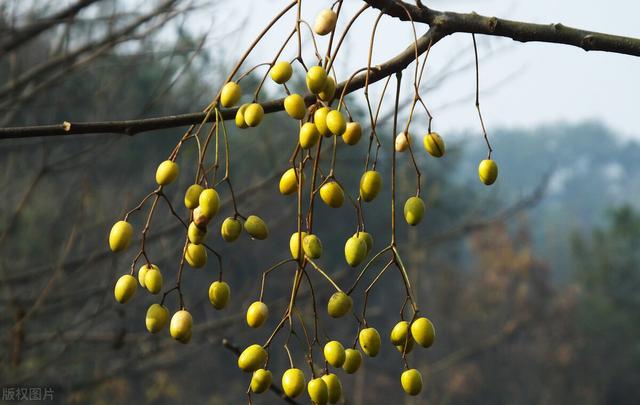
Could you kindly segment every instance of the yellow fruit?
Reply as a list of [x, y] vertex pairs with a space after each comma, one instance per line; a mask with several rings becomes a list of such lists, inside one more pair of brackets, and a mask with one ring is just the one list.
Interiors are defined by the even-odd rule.
[[205, 228], [211, 220], [212, 218], [207, 216], [202, 213], [202, 208], [198, 206], [193, 211], [193, 221], [197, 226]]
[[345, 350], [345, 360], [342, 367], [345, 372], [349, 374], [355, 373], [359, 368], [362, 362], [362, 356], [359, 350], [349, 348]]
[[318, 95], [318, 97], [322, 100], [326, 102], [329, 102], [334, 98], [336, 90], [336, 83], [334, 78], [330, 76], [328, 76], [323, 89]]
[[136, 291], [137, 287], [137, 283], [134, 277], [128, 274], [120, 277], [116, 283], [114, 290], [114, 295], [117, 302], [123, 304], [129, 301], [134, 295]]
[[202, 191], [199, 197], [199, 204], [198, 208], [200, 213], [210, 219], [213, 218], [218, 211], [219, 210], [220, 202], [219, 196], [216, 190], [212, 188], [209, 188]]
[[486, 185], [491, 185], [496, 181], [498, 174], [498, 169], [497, 165], [494, 160], [486, 159], [480, 162], [478, 170], [479, 177], [482, 182]]
[[279, 183], [279, 189], [281, 194], [285, 195], [289, 195], [297, 192], [298, 188], [298, 180], [301, 179], [302, 185], [304, 185], [305, 177], [303, 172], [301, 176], [299, 170], [293, 168], [289, 168], [282, 176]]
[[380, 173], [376, 171], [368, 171], [363, 174], [360, 183], [360, 195], [365, 202], [369, 202], [376, 198], [382, 186], [382, 179]]
[[248, 125], [245, 120], [244, 113], [245, 113], [247, 108], [250, 104], [242, 104], [244, 105], [240, 106], [236, 113], [235, 120], [236, 126], [239, 128], [244, 129], [248, 128]]
[[332, 133], [337, 136], [341, 136], [346, 130], [346, 121], [343, 115], [340, 111], [336, 110], [332, 110], [327, 114], [326, 121], [327, 126]]
[[185, 206], [189, 209], [195, 209], [199, 204], [199, 197], [202, 191], [203, 191], [203, 187], [198, 184], [193, 184], [187, 189], [185, 193], [184, 202]]
[[408, 199], [407, 200], [404, 206], [404, 216], [407, 223], [412, 226], [418, 225], [421, 221], [424, 215], [425, 209], [425, 205], [422, 199], [418, 197], [413, 196]]
[[192, 332], [193, 319], [191, 315], [188, 311], [184, 310], [178, 310], [173, 316], [170, 323], [170, 335], [176, 340], [182, 343], [188, 343], [191, 338]]
[[267, 352], [262, 346], [257, 344], [254, 344], [247, 347], [240, 355], [237, 362], [238, 366], [242, 371], [249, 372], [254, 372], [264, 367], [266, 363], [267, 359]]
[[395, 325], [390, 334], [390, 339], [392, 344], [397, 346], [398, 345], [404, 345], [407, 340], [409, 336], [409, 323], [406, 321], [400, 321]]
[[323, 202], [329, 206], [333, 208], [338, 208], [342, 206], [344, 201], [344, 192], [338, 183], [334, 181], [329, 181], [323, 185], [320, 189], [320, 196]]
[[433, 132], [426, 135], [423, 140], [424, 146], [426, 150], [431, 156], [438, 157], [442, 157], [445, 153], [445, 145], [443, 140], [439, 134]]
[[169, 311], [166, 307], [156, 303], [150, 306], [147, 311], [145, 320], [145, 324], [148, 331], [152, 333], [156, 333], [162, 330], [168, 321], [169, 315]]
[[284, 392], [288, 397], [293, 398], [297, 397], [303, 392], [305, 384], [305, 378], [303, 373], [300, 369], [294, 368], [290, 368], [284, 372], [282, 379], [282, 387]]
[[413, 350], [414, 344], [415, 342], [411, 336], [409, 336], [409, 338], [407, 342], [406, 343], [406, 349], [404, 343], [400, 345], [395, 346], [399, 353], [403, 353], [407, 354], [411, 352]]
[[226, 108], [235, 106], [239, 100], [241, 96], [241, 87], [237, 83], [233, 82], [228, 82], [223, 86], [220, 97], [220, 101], [222, 106]]
[[324, 345], [323, 353], [326, 360], [329, 364], [335, 367], [340, 367], [344, 364], [345, 358], [345, 351], [343, 346], [340, 342], [336, 341], [331, 341]]
[[418, 370], [414, 369], [410, 369], [403, 372], [401, 376], [401, 384], [404, 391], [408, 394], [413, 396], [417, 395], [421, 392], [422, 388], [422, 378], [421, 374]]
[[351, 309], [353, 305], [352, 299], [346, 293], [342, 292], [335, 292], [330, 298], [327, 305], [327, 310], [330, 316], [334, 318], [339, 318], [347, 314]]
[[145, 278], [147, 271], [151, 269], [155, 269], [159, 270], [158, 266], [152, 263], [150, 267], [148, 264], [143, 264], [145, 265], [141, 266], [138, 272], [138, 280], [140, 285], [144, 288], [145, 288]]
[[313, 66], [308, 70], [306, 77], [306, 83], [309, 90], [312, 94], [318, 94], [323, 90], [326, 83], [327, 78], [327, 74], [324, 68], [320, 66]]
[[302, 149], [307, 149], [311, 148], [316, 145], [320, 137], [320, 134], [315, 124], [310, 122], [306, 122], [301, 126], [299, 134], [299, 142]]
[[376, 357], [379, 352], [381, 344], [381, 340], [380, 336], [378, 332], [375, 328], [370, 327], [361, 330], [359, 334], [359, 343], [363, 351], [370, 357]]
[[373, 240], [372, 235], [368, 233], [363, 231], [358, 231], [360, 232], [356, 232], [353, 236], [364, 241], [366, 245], [366, 255], [368, 255], [371, 251], [373, 247]]
[[286, 61], [279, 61], [271, 68], [270, 72], [270, 76], [274, 82], [279, 84], [283, 84], [287, 82], [291, 77], [293, 72], [292, 67], [290, 63]]
[[337, 20], [337, 14], [333, 10], [329, 9], [323, 9], [316, 17], [314, 25], [314, 32], [319, 35], [323, 36], [328, 34], [332, 32], [335, 28]]
[[201, 268], [206, 264], [207, 260], [207, 254], [206, 250], [204, 246], [200, 244], [195, 244], [189, 243], [185, 254], [185, 258], [188, 264], [193, 268]]
[[303, 240], [303, 248], [304, 254], [308, 257], [312, 259], [316, 259], [321, 257], [323, 250], [322, 241], [315, 235], [307, 235]]
[[303, 97], [298, 94], [291, 94], [285, 98], [284, 102], [284, 106], [285, 110], [290, 117], [300, 120], [303, 119], [306, 113], [306, 106]]
[[300, 246], [299, 244], [301, 239], [303, 241], [306, 236], [308, 235], [305, 231], [301, 232], [301, 236], [299, 236], [298, 232], [292, 234], [289, 245], [291, 254], [293, 258], [297, 260], [299, 258], [298, 254], [300, 250]]
[[347, 241], [345, 245], [344, 251], [346, 260], [348, 264], [352, 267], [356, 267], [363, 261], [366, 256], [367, 251], [367, 247], [365, 241], [355, 237], [350, 237]]
[[133, 228], [129, 222], [123, 221], [117, 221], [113, 226], [110, 232], [109, 239], [109, 243], [110, 249], [114, 252], [122, 251], [127, 249], [130, 243], [133, 232]]
[[221, 235], [223, 239], [227, 242], [232, 242], [236, 240], [239, 236], [242, 230], [242, 224], [240, 220], [232, 217], [227, 217], [223, 222], [221, 228]]
[[424, 317], [422, 317], [415, 320], [411, 325], [411, 334], [414, 340], [421, 346], [426, 348], [430, 347], [433, 343], [435, 339], [435, 329], [433, 325], [430, 320]]
[[248, 234], [254, 239], [263, 240], [267, 238], [268, 234], [268, 229], [266, 223], [259, 217], [254, 215], [250, 215], [245, 222], [244, 227]]
[[345, 143], [349, 145], [354, 145], [358, 143], [361, 138], [362, 134], [362, 130], [361, 125], [357, 122], [347, 122], [343, 135], [342, 133], [342, 138]]
[[262, 106], [258, 103], [253, 103], [248, 106], [244, 112], [244, 119], [246, 124], [250, 127], [255, 127], [260, 124], [262, 120], [264, 115], [264, 111]]
[[342, 387], [341, 383], [339, 379], [336, 374], [329, 373], [321, 377], [327, 386], [328, 392], [328, 402], [332, 404], [337, 403], [340, 399], [342, 395]]
[[271, 371], [260, 368], [253, 373], [250, 385], [251, 391], [255, 393], [261, 393], [267, 390], [271, 385], [273, 379]]
[[396, 136], [395, 143], [395, 150], [400, 153], [403, 152], [408, 149], [410, 144], [411, 144], [411, 139], [410, 134], [408, 135], [403, 131]]
[[328, 399], [329, 395], [327, 386], [325, 382], [322, 378], [315, 378], [310, 381], [307, 386], [308, 394], [313, 404], [318, 405], [325, 405], [328, 403]]
[[156, 173], [156, 180], [157, 184], [164, 186], [169, 184], [177, 178], [179, 173], [179, 169], [178, 165], [174, 162], [170, 160], [164, 160], [158, 167]]
[[247, 311], [246, 316], [246, 321], [249, 326], [253, 328], [257, 328], [263, 325], [266, 320], [268, 316], [269, 311], [267, 305], [260, 301], [256, 301], [250, 305]]
[[230, 287], [226, 282], [222, 281], [214, 281], [210, 286], [208, 291], [209, 299], [211, 303], [216, 309], [220, 310], [225, 308], [229, 300], [230, 296]]
[[157, 294], [161, 291], [163, 283], [163, 278], [161, 272], [156, 268], [152, 268], [145, 272], [145, 279], [144, 277], [145, 288], [152, 294]]
[[327, 107], [323, 107], [316, 110], [314, 114], [314, 123], [319, 133], [323, 136], [331, 136], [332, 134], [327, 126], [326, 122], [326, 118], [328, 114], [331, 110]]
[[194, 222], [191, 222], [188, 228], [188, 237], [190, 242], [194, 244], [200, 244], [203, 242], [207, 232], [205, 228], [201, 228], [197, 226]]

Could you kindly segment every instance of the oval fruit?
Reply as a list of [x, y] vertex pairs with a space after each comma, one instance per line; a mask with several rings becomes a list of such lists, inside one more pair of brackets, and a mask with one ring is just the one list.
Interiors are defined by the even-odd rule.
[[400, 153], [403, 152], [408, 149], [411, 142], [411, 138], [405, 131], [399, 133], [396, 137], [395, 142], [395, 150]]
[[326, 360], [329, 364], [335, 367], [340, 367], [344, 364], [345, 358], [345, 351], [343, 346], [340, 342], [336, 341], [331, 341], [324, 345], [323, 353]]
[[334, 78], [330, 76], [328, 76], [323, 89], [318, 95], [319, 98], [324, 101], [328, 103], [334, 98], [336, 90], [336, 82]]
[[328, 34], [332, 32], [335, 28], [337, 20], [337, 14], [333, 10], [329, 9], [322, 9], [316, 17], [314, 25], [314, 32], [319, 35], [323, 36]]
[[267, 238], [268, 234], [268, 229], [266, 223], [259, 217], [255, 215], [250, 215], [245, 222], [244, 227], [248, 234], [254, 239], [263, 240]]
[[498, 169], [497, 165], [494, 160], [486, 159], [481, 161], [479, 165], [478, 172], [480, 180], [486, 185], [492, 185], [496, 181], [498, 174]]
[[421, 392], [422, 388], [422, 377], [419, 371], [415, 369], [410, 369], [403, 372], [401, 376], [401, 384], [404, 391], [408, 394], [413, 396], [417, 395]]
[[342, 367], [345, 372], [349, 374], [355, 373], [359, 368], [362, 362], [362, 356], [359, 350], [349, 348], [345, 350], [345, 360]]
[[164, 306], [159, 305], [161, 304], [154, 303], [148, 308], [145, 319], [145, 324], [148, 331], [152, 333], [156, 333], [162, 330], [168, 321], [169, 315], [169, 310]]
[[232, 242], [236, 240], [239, 236], [242, 230], [242, 224], [240, 220], [232, 217], [227, 217], [223, 222], [221, 226], [221, 235], [224, 241], [228, 242]]
[[327, 126], [326, 119], [328, 114], [331, 110], [327, 107], [323, 107], [316, 110], [314, 114], [314, 123], [318, 131], [321, 135], [326, 137], [333, 135]]
[[325, 405], [328, 403], [328, 399], [329, 395], [327, 386], [325, 382], [322, 378], [316, 378], [311, 380], [308, 384], [307, 388], [309, 396], [313, 404], [318, 405]]
[[303, 373], [300, 369], [294, 368], [290, 368], [284, 372], [282, 379], [282, 387], [285, 394], [290, 398], [294, 398], [300, 395], [304, 389], [305, 385], [305, 378]]
[[146, 272], [144, 280], [145, 284], [145, 288], [152, 294], [157, 294], [161, 291], [163, 283], [163, 278], [161, 272], [156, 268], [152, 268], [147, 271]]
[[423, 200], [419, 197], [413, 196], [408, 199], [405, 203], [404, 208], [404, 216], [407, 223], [412, 226], [418, 225], [421, 221], [424, 215], [425, 209], [425, 205]]
[[300, 176], [299, 170], [293, 168], [289, 168], [282, 176], [279, 183], [279, 189], [281, 194], [285, 195], [289, 195], [297, 192], [298, 188], [298, 181], [300, 177], [301, 177], [302, 186], [305, 180], [304, 173]]
[[247, 106], [243, 114], [245, 123], [250, 127], [255, 127], [260, 124], [263, 118], [264, 114], [264, 110], [262, 106], [258, 103], [252, 103]]
[[188, 238], [191, 243], [196, 244], [200, 244], [203, 242], [207, 232], [206, 228], [201, 228], [197, 226], [194, 222], [191, 222], [188, 228]]
[[323, 250], [322, 243], [320, 239], [315, 235], [307, 235], [303, 240], [303, 248], [304, 254], [308, 257], [312, 259], [316, 259], [321, 257]]
[[138, 271], [138, 281], [140, 285], [144, 288], [145, 288], [145, 277], [148, 270], [153, 269], [157, 269], [159, 270], [158, 266], [154, 264], [149, 265], [145, 263], [145, 264], [142, 265]]
[[345, 143], [349, 145], [354, 145], [358, 143], [361, 138], [362, 134], [362, 130], [361, 125], [357, 122], [347, 122], [344, 133], [342, 134], [342, 138]]
[[324, 375], [321, 377], [327, 386], [328, 392], [328, 402], [332, 404], [337, 403], [340, 399], [342, 395], [342, 386], [340, 380], [336, 374], [329, 373]]
[[327, 305], [327, 310], [330, 316], [334, 318], [339, 318], [345, 315], [352, 309], [353, 303], [351, 297], [341, 291], [333, 294], [330, 298]]
[[369, 202], [376, 198], [382, 186], [382, 179], [380, 173], [376, 171], [366, 171], [363, 175], [360, 182], [360, 195], [365, 202]]
[[220, 100], [222, 106], [226, 108], [233, 107], [239, 100], [241, 96], [241, 88], [238, 83], [232, 82], [227, 82], [223, 87], [221, 91]]
[[316, 145], [320, 137], [320, 134], [315, 124], [310, 122], [306, 122], [301, 126], [299, 134], [299, 141], [301, 149], [307, 149], [311, 148]]
[[287, 82], [291, 77], [293, 72], [292, 67], [290, 63], [286, 61], [280, 61], [273, 65], [270, 71], [270, 76], [273, 81], [279, 84], [283, 84]]
[[212, 188], [207, 188], [200, 193], [199, 200], [199, 204], [198, 208], [200, 213], [210, 219], [213, 218], [218, 211], [220, 206], [220, 201], [219, 196], [216, 190]]
[[200, 244], [195, 244], [189, 243], [186, 250], [185, 254], [185, 258], [188, 264], [193, 268], [201, 268], [206, 264], [207, 260], [207, 254], [206, 250], [204, 246]]
[[323, 185], [320, 189], [320, 196], [323, 202], [327, 205], [333, 208], [338, 208], [342, 206], [344, 202], [344, 192], [338, 183], [334, 181], [329, 181]]
[[267, 352], [260, 344], [254, 344], [247, 347], [240, 355], [237, 362], [238, 366], [242, 371], [249, 372], [254, 372], [259, 369], [263, 368], [266, 363], [267, 359]]
[[376, 357], [379, 352], [381, 344], [381, 340], [380, 336], [378, 332], [375, 328], [370, 327], [361, 330], [359, 334], [359, 343], [363, 351], [367, 356], [372, 357]]
[[347, 241], [344, 248], [345, 258], [350, 267], [354, 267], [358, 266], [362, 262], [366, 256], [367, 251], [366, 247], [366, 243], [362, 240], [358, 238], [354, 237], [350, 237]]
[[186, 190], [184, 199], [184, 203], [187, 209], [195, 209], [199, 204], [199, 197], [202, 191], [203, 191], [203, 187], [198, 184], [193, 184]]
[[294, 233], [290, 238], [290, 242], [289, 245], [291, 254], [293, 258], [297, 260], [299, 257], [298, 255], [301, 249], [299, 244], [301, 240], [304, 241], [304, 239], [307, 235], [307, 233], [303, 231], [302, 231], [300, 237], [298, 232]]
[[109, 243], [110, 249], [114, 252], [122, 251], [127, 249], [130, 243], [133, 232], [133, 228], [129, 222], [123, 221], [118, 221], [113, 225], [109, 235]]
[[162, 186], [167, 185], [174, 181], [178, 177], [179, 173], [179, 169], [178, 165], [174, 162], [170, 160], [164, 160], [158, 167], [156, 173], [156, 183]]
[[185, 310], [178, 310], [173, 316], [171, 320], [170, 327], [170, 335], [176, 340], [182, 343], [187, 343], [190, 341], [192, 333], [193, 318], [189, 312]]
[[230, 296], [230, 287], [226, 282], [222, 281], [215, 281], [210, 285], [208, 293], [209, 299], [211, 303], [216, 309], [220, 310], [225, 308], [229, 300]]
[[114, 290], [114, 295], [117, 302], [123, 304], [129, 301], [135, 294], [137, 287], [137, 283], [134, 277], [128, 274], [120, 277], [116, 283]]
[[323, 90], [326, 83], [327, 78], [327, 74], [324, 68], [320, 66], [312, 66], [308, 71], [306, 77], [306, 83], [309, 90], [313, 94], [319, 94]]
[[211, 220], [212, 218], [208, 217], [202, 213], [202, 209], [198, 205], [193, 211], [193, 221], [197, 226], [202, 227], [206, 227]]
[[306, 113], [306, 106], [304, 100], [301, 95], [297, 94], [291, 94], [285, 98], [284, 102], [284, 106], [285, 110], [290, 117], [300, 120], [303, 119]]
[[248, 128], [248, 125], [245, 120], [244, 113], [245, 113], [247, 108], [250, 104], [243, 104], [243, 105], [239, 107], [236, 113], [235, 120], [236, 126], [239, 128], [244, 129]]
[[411, 325], [411, 334], [414, 340], [421, 346], [426, 348], [430, 347], [433, 343], [435, 339], [435, 329], [431, 321], [425, 317], [421, 317], [413, 321]]
[[273, 377], [271, 371], [260, 368], [253, 373], [250, 385], [251, 391], [255, 393], [261, 393], [267, 390], [271, 386]]
[[263, 325], [266, 320], [268, 316], [269, 311], [267, 305], [260, 301], [256, 301], [250, 305], [247, 311], [246, 316], [246, 321], [249, 326], [253, 328], [257, 328]]
[[331, 133], [337, 136], [341, 136], [346, 130], [346, 121], [343, 114], [337, 110], [332, 110], [327, 114], [326, 121], [327, 126]]
[[409, 335], [409, 323], [406, 321], [400, 321], [395, 325], [391, 331], [390, 336], [391, 343], [396, 346], [405, 344]]
[[445, 153], [445, 145], [443, 140], [438, 133], [433, 132], [426, 135], [423, 140], [423, 143], [426, 150], [431, 156], [438, 157], [442, 157]]
[[371, 235], [367, 232], [363, 231], [358, 231], [360, 232], [356, 232], [353, 236], [364, 241], [366, 245], [366, 255], [368, 255], [371, 251], [373, 247], [373, 239]]

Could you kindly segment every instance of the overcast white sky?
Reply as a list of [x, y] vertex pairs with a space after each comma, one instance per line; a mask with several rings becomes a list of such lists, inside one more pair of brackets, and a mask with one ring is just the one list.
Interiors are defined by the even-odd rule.
[[[587, 51], [563, 45], [524, 43], [480, 36], [481, 68], [481, 103], [487, 125], [491, 128], [532, 125], [557, 121], [575, 122], [587, 119], [599, 119], [625, 136], [640, 138], [637, 120], [640, 104], [640, 58]], [[465, 12], [474, 11], [482, 14], [540, 23], [561, 22], [566, 25], [630, 36], [640, 37], [640, 2], [632, 0], [548, 0], [526, 1], [503, 0], [461, 1], [426, 1], [434, 8]], [[436, 91], [423, 94], [435, 114], [434, 128], [442, 132], [456, 132], [467, 129], [478, 130], [479, 126], [473, 103], [474, 76], [471, 70], [451, 78]], [[289, 0], [243, 0], [219, 2], [222, 11], [218, 15], [214, 30], [216, 37], [221, 34], [219, 26], [232, 27], [246, 16], [248, 22], [223, 44], [226, 54], [236, 60], [250, 41]], [[345, 80], [352, 70], [366, 65], [366, 55], [371, 26], [377, 12], [369, 11], [357, 22], [337, 64], [339, 80]], [[474, 61], [470, 35], [459, 34], [442, 40], [431, 54], [430, 73], [445, 72]], [[380, 26], [373, 62], [380, 62], [405, 49], [412, 42], [409, 25], [387, 17]], [[256, 52], [254, 61], [269, 61], [293, 25], [293, 13], [289, 19], [284, 19]], [[313, 22], [316, 11], [331, 4], [328, 0], [304, 1], [303, 18]], [[354, 0], [348, 0], [345, 15], [352, 14], [364, 3]], [[295, 51], [295, 45], [288, 49], [290, 57]], [[419, 35], [426, 29], [419, 26]]]

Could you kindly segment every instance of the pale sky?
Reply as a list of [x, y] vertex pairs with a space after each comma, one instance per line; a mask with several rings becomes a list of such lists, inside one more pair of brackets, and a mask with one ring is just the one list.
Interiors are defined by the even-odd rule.
[[[511, 40], [479, 36], [482, 111], [489, 130], [505, 127], [529, 127], [537, 124], [561, 121], [574, 122], [597, 118], [625, 136], [640, 139], [640, 131], [636, 120], [640, 103], [640, 58], [597, 52], [586, 52], [578, 48], [554, 44], [518, 43]], [[640, 37], [640, 2], [631, 0], [548, 0], [526, 1], [502, 0], [462, 1], [427, 1], [434, 9], [466, 12], [475, 11], [481, 14], [531, 22], [546, 23], [561, 22], [565, 25], [623, 35]], [[236, 61], [251, 40], [289, 0], [243, 0], [239, 1], [222, 1], [215, 7], [218, 11], [213, 31], [216, 37], [222, 36], [225, 27], [232, 28], [247, 18], [241, 29], [221, 43], [209, 43], [210, 49], [220, 51], [221, 46], [228, 58]], [[454, 76], [435, 91], [422, 93], [435, 116], [434, 128], [441, 132], [457, 132], [480, 129], [474, 105], [474, 71], [468, 70]], [[353, 31], [337, 59], [338, 79], [344, 81], [354, 69], [366, 66], [366, 57], [372, 23], [378, 11], [369, 11], [352, 27]], [[441, 41], [431, 52], [426, 79], [473, 62], [470, 34], [457, 34]], [[409, 24], [383, 17], [377, 36], [374, 63], [382, 62], [405, 49], [413, 41]], [[292, 12], [287, 19], [283, 19], [255, 52], [253, 62], [269, 61], [293, 25], [295, 16]], [[304, 2], [303, 17], [312, 24], [317, 10], [330, 6], [331, 1], [316, 0]], [[354, 0], [347, 0], [344, 15], [352, 14], [364, 3]], [[286, 54], [288, 58], [294, 56], [295, 48], [293, 43]], [[418, 25], [418, 35], [425, 32], [426, 26]], [[326, 43], [323, 39], [320, 43], [322, 50]]]

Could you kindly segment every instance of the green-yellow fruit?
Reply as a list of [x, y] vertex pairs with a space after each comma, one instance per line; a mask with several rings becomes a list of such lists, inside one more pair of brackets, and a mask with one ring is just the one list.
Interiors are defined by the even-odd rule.
[[443, 140], [439, 134], [433, 132], [426, 135], [423, 139], [423, 143], [426, 150], [431, 156], [438, 157], [442, 157], [445, 153], [445, 145]]
[[152, 294], [157, 294], [161, 291], [163, 283], [163, 278], [161, 272], [156, 268], [152, 268], [146, 271], [144, 282], [145, 282], [145, 288]]
[[375, 357], [378, 355], [381, 345], [381, 339], [379, 334], [377, 330], [373, 327], [369, 327], [361, 330], [359, 334], [359, 343], [364, 353], [370, 357]]
[[401, 384], [404, 391], [408, 394], [413, 396], [417, 395], [421, 392], [423, 383], [421, 374], [418, 370], [414, 369], [410, 369], [403, 372], [401, 376]]
[[216, 190], [212, 188], [209, 188], [202, 191], [199, 197], [199, 204], [198, 208], [200, 213], [210, 219], [213, 218], [218, 211], [220, 206], [220, 201], [219, 196]]
[[286, 61], [279, 61], [271, 68], [270, 72], [270, 76], [273, 81], [279, 84], [283, 84], [287, 82], [291, 77], [293, 72], [292, 67], [290, 63]]
[[322, 100], [326, 102], [329, 102], [334, 98], [336, 90], [336, 82], [334, 78], [328, 75], [325, 85], [323, 89], [318, 95], [318, 97]]
[[326, 120], [327, 126], [332, 133], [337, 136], [341, 136], [346, 130], [346, 121], [343, 115], [340, 111], [336, 110], [331, 110], [327, 115]]
[[297, 397], [303, 392], [305, 385], [305, 378], [303, 373], [300, 369], [294, 368], [290, 368], [284, 372], [282, 379], [282, 386], [283, 390], [288, 397], [293, 398]]
[[327, 386], [328, 392], [328, 402], [332, 404], [337, 403], [340, 399], [342, 395], [342, 387], [341, 383], [339, 379], [336, 374], [329, 373], [321, 377]]
[[300, 237], [298, 232], [292, 234], [290, 238], [290, 243], [289, 245], [291, 254], [293, 258], [297, 260], [299, 257], [298, 253], [300, 252], [300, 244], [299, 244], [301, 240], [304, 241], [304, 238], [308, 235], [307, 233], [303, 231]]
[[233, 107], [239, 100], [241, 96], [241, 87], [237, 83], [233, 82], [228, 82], [223, 86], [220, 97], [220, 101], [222, 106], [226, 108]]
[[349, 374], [355, 373], [359, 368], [362, 362], [362, 356], [359, 350], [349, 348], [345, 350], [345, 361], [342, 367], [345, 372]]
[[239, 128], [244, 129], [248, 128], [248, 125], [245, 120], [244, 113], [245, 113], [247, 108], [250, 104], [244, 104], [238, 108], [235, 118], [235, 120], [236, 126]]
[[138, 272], [138, 280], [140, 285], [144, 288], [145, 288], [145, 277], [148, 270], [155, 269], [159, 270], [158, 266], [154, 264], [149, 265], [145, 263], [145, 264], [141, 266]]
[[260, 124], [263, 118], [264, 114], [264, 110], [262, 106], [258, 103], [253, 103], [248, 106], [244, 112], [244, 119], [246, 124], [250, 127], [255, 127]]
[[324, 345], [323, 353], [326, 360], [329, 364], [335, 367], [340, 367], [344, 364], [345, 358], [345, 351], [343, 346], [340, 342], [336, 341], [331, 341]]
[[331, 110], [327, 107], [323, 107], [316, 110], [314, 114], [314, 123], [318, 131], [321, 135], [326, 137], [333, 135], [327, 126], [326, 119], [328, 114]]
[[342, 206], [344, 202], [344, 192], [338, 183], [334, 181], [329, 181], [323, 185], [320, 189], [320, 196], [323, 202], [329, 206], [333, 208], [338, 208]]
[[284, 106], [285, 110], [290, 117], [300, 120], [303, 119], [306, 113], [306, 106], [303, 98], [298, 94], [291, 94], [285, 98], [284, 102]]
[[263, 240], [268, 237], [268, 229], [266, 223], [259, 217], [254, 215], [250, 215], [245, 222], [244, 227], [248, 234], [254, 239]]
[[269, 311], [267, 305], [260, 301], [256, 301], [250, 305], [247, 311], [246, 316], [246, 321], [249, 326], [253, 328], [257, 328], [263, 325], [266, 320], [268, 316]]
[[110, 249], [114, 252], [122, 251], [127, 249], [130, 243], [132, 236], [133, 232], [133, 228], [129, 222], [123, 221], [117, 221], [113, 226], [110, 232], [109, 239], [109, 243]]
[[303, 248], [304, 254], [308, 257], [312, 259], [316, 259], [321, 257], [323, 250], [322, 241], [315, 235], [307, 235], [303, 240]]
[[494, 183], [498, 176], [498, 167], [494, 160], [486, 159], [481, 161], [478, 170], [479, 177], [482, 182], [486, 185], [490, 185]]
[[301, 126], [299, 134], [299, 142], [302, 149], [307, 149], [311, 148], [316, 145], [320, 137], [320, 134], [315, 124], [310, 122], [306, 122]]
[[251, 391], [258, 394], [263, 392], [267, 390], [271, 386], [273, 378], [271, 371], [260, 368], [253, 373], [250, 385]]
[[188, 228], [188, 237], [190, 242], [194, 244], [200, 244], [203, 242], [207, 232], [206, 228], [201, 228], [197, 226], [194, 222], [191, 222]]
[[342, 138], [345, 143], [349, 145], [354, 145], [358, 143], [361, 138], [362, 134], [362, 130], [361, 125], [357, 122], [348, 122], [343, 133], [342, 134]]
[[353, 305], [353, 302], [350, 296], [345, 293], [341, 291], [333, 294], [330, 298], [327, 305], [327, 310], [330, 316], [334, 318], [339, 318], [347, 314], [351, 309]]
[[157, 184], [164, 186], [169, 184], [177, 178], [179, 174], [179, 169], [178, 165], [174, 162], [170, 160], [164, 160], [158, 167], [156, 173], [156, 180]]
[[240, 355], [237, 362], [238, 366], [242, 371], [249, 372], [254, 372], [264, 367], [266, 363], [267, 359], [267, 352], [260, 344], [254, 344], [247, 347]]
[[324, 68], [320, 66], [312, 66], [307, 73], [306, 78], [307, 87], [312, 94], [319, 94], [323, 90], [327, 80], [327, 74]]
[[307, 386], [308, 394], [313, 404], [318, 405], [325, 405], [328, 403], [328, 399], [329, 395], [327, 386], [325, 382], [322, 378], [315, 378], [310, 381]]
[[185, 206], [189, 209], [195, 209], [199, 204], [199, 199], [200, 195], [204, 188], [198, 184], [193, 184], [187, 189], [185, 193], [184, 202]]
[[362, 240], [358, 238], [354, 237], [350, 237], [347, 241], [345, 245], [344, 251], [346, 260], [348, 264], [352, 267], [356, 267], [363, 261], [366, 256], [367, 252], [367, 248], [366, 243]]
[[360, 232], [356, 232], [353, 236], [364, 241], [366, 245], [366, 254], [368, 255], [371, 251], [373, 247], [373, 240], [372, 235], [368, 233], [363, 231], [358, 231]]
[[207, 259], [207, 254], [206, 250], [204, 246], [200, 244], [195, 244], [189, 243], [185, 254], [185, 258], [188, 264], [193, 268], [200, 268], [206, 265]]
[[128, 274], [120, 277], [116, 283], [114, 290], [114, 295], [117, 302], [123, 304], [129, 301], [134, 295], [136, 291], [137, 287], [137, 283], [134, 277]]
[[185, 310], [178, 310], [173, 316], [170, 323], [170, 335], [176, 340], [182, 343], [187, 343], [190, 341], [192, 333], [193, 318], [189, 312]]
[[411, 352], [413, 349], [415, 341], [414, 340], [410, 335], [409, 338], [407, 342], [406, 343], [406, 349], [404, 343], [399, 345], [395, 346], [399, 353], [403, 353], [407, 354]]
[[316, 17], [314, 25], [314, 32], [319, 35], [323, 36], [328, 34], [332, 32], [335, 28], [337, 20], [337, 13], [330, 9], [323, 9]]
[[224, 241], [228, 242], [232, 242], [236, 240], [239, 236], [242, 230], [242, 224], [240, 220], [232, 217], [227, 217], [223, 222], [221, 228], [221, 235]]
[[298, 188], [298, 180], [300, 179], [303, 186], [305, 179], [304, 172], [300, 175], [299, 170], [293, 168], [289, 168], [282, 176], [279, 183], [279, 189], [281, 194], [285, 195], [289, 195], [297, 192]]
[[382, 186], [382, 179], [380, 173], [376, 171], [368, 171], [363, 174], [360, 183], [360, 195], [365, 202], [369, 202], [376, 198]]
[[433, 325], [430, 320], [424, 317], [422, 317], [415, 320], [411, 325], [411, 334], [414, 340], [421, 346], [426, 348], [430, 347], [433, 343], [435, 339], [435, 329]]
[[164, 306], [159, 305], [161, 304], [153, 303], [148, 309], [146, 314], [145, 323], [147, 330], [152, 333], [156, 333], [162, 330], [167, 323], [169, 318], [169, 310]]
[[421, 221], [424, 215], [425, 210], [425, 206], [424, 202], [421, 198], [413, 196], [408, 199], [407, 200], [404, 206], [404, 216], [407, 223], [412, 226], [418, 225]]
[[409, 323], [406, 321], [400, 321], [395, 325], [390, 334], [390, 339], [392, 344], [397, 346], [398, 345], [404, 345], [407, 340], [409, 336]]
[[220, 310], [225, 308], [229, 300], [230, 296], [230, 287], [226, 282], [222, 281], [214, 281], [210, 286], [208, 291], [209, 299], [211, 303], [216, 309]]

